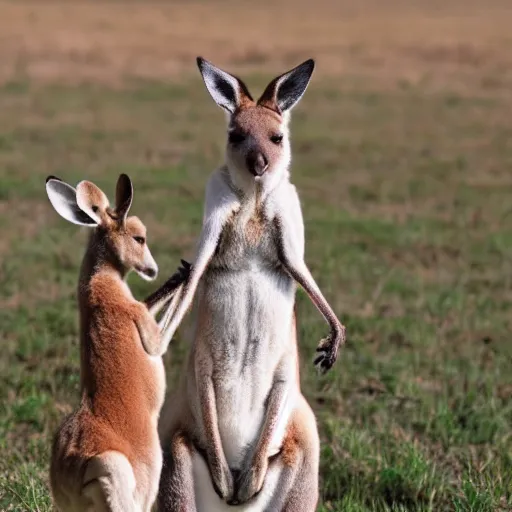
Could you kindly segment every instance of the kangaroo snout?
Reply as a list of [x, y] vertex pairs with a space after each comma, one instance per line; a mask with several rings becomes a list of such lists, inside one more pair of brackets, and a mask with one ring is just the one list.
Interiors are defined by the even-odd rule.
[[148, 267], [144, 269], [144, 272], [148, 278], [152, 280], [156, 278], [158, 272], [156, 268]]
[[144, 256], [142, 261], [137, 265], [135, 267], [136, 272], [144, 279], [148, 281], [152, 281], [157, 277], [158, 273], [158, 267], [147, 245], [144, 249]]
[[261, 152], [252, 152], [248, 154], [246, 160], [246, 164], [249, 171], [255, 176], [262, 176], [266, 171], [268, 167], [268, 161], [265, 155]]
[[155, 266], [134, 265], [134, 270], [138, 273], [140, 277], [147, 281], [152, 281], [157, 277], [158, 273], [158, 268], [155, 264]]

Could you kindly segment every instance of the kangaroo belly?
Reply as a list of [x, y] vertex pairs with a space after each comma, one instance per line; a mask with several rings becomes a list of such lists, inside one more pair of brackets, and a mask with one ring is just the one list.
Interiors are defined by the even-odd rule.
[[[295, 290], [295, 285], [288, 275], [280, 271], [266, 269], [231, 271], [213, 269], [205, 277], [201, 294], [199, 332], [206, 333], [214, 368], [213, 380], [215, 388], [219, 429], [225, 453], [230, 467], [239, 468], [250, 448], [257, 441], [264, 419], [267, 400], [273, 384], [276, 370], [290, 344]], [[290, 381], [290, 388], [295, 389], [295, 381]], [[286, 408], [283, 412], [283, 425], [287, 412]], [[279, 448], [280, 440], [276, 440], [276, 452]], [[290, 359], [290, 364], [295, 366], [295, 360]]]

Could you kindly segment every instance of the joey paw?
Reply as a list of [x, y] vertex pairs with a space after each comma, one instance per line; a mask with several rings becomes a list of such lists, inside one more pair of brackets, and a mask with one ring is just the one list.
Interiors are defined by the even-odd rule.
[[180, 261], [182, 265], [185, 270], [190, 270], [192, 265], [188, 262], [185, 260], [181, 259]]
[[190, 263], [186, 262], [185, 260], [181, 260], [181, 265], [167, 281], [167, 285], [173, 288], [177, 288], [179, 286], [183, 283], [187, 281], [190, 275], [192, 267]]
[[334, 364], [337, 358], [339, 346], [345, 343], [345, 327], [342, 325], [338, 332], [337, 331], [333, 331], [325, 338], [321, 340], [316, 350], [320, 354], [314, 359], [314, 364], [322, 373], [326, 373]]
[[192, 265], [186, 261], [182, 259], [181, 260], [180, 259], [181, 265], [176, 272], [179, 280], [180, 278], [181, 282], [183, 282], [188, 280], [192, 267]]

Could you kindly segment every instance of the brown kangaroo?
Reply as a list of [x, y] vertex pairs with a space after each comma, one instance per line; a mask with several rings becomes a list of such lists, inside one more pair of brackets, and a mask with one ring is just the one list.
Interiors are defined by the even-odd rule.
[[50, 482], [55, 505], [63, 512], [79, 512], [87, 510], [121, 512], [149, 511], [156, 497], [162, 464], [162, 455], [157, 429], [157, 423], [165, 392], [165, 375], [161, 356], [165, 349], [155, 314], [168, 304], [188, 272], [187, 264], [169, 279], [161, 289], [149, 297], [145, 303], [136, 301], [124, 279], [131, 269], [147, 280], [154, 280], [158, 270], [146, 242], [146, 228], [136, 216], [127, 217], [132, 201], [133, 190], [130, 178], [122, 173], [117, 182], [115, 208], [111, 208], [105, 195], [93, 182], [81, 181], [76, 189], [55, 177], [47, 178], [46, 189], [50, 200], [56, 211], [67, 220], [75, 224], [93, 227], [81, 268], [78, 290], [80, 316], [81, 400], [78, 410], [65, 419], [55, 436], [51, 457]]

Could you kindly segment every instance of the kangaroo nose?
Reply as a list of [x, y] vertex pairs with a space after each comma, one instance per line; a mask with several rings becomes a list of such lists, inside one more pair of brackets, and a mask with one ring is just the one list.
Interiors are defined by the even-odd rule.
[[268, 168], [268, 161], [264, 154], [260, 152], [256, 153], [252, 153], [248, 155], [247, 160], [247, 166], [250, 172], [255, 176], [262, 176]]
[[157, 270], [153, 268], [147, 267], [144, 271], [147, 276], [152, 279], [156, 278], [157, 274]]

